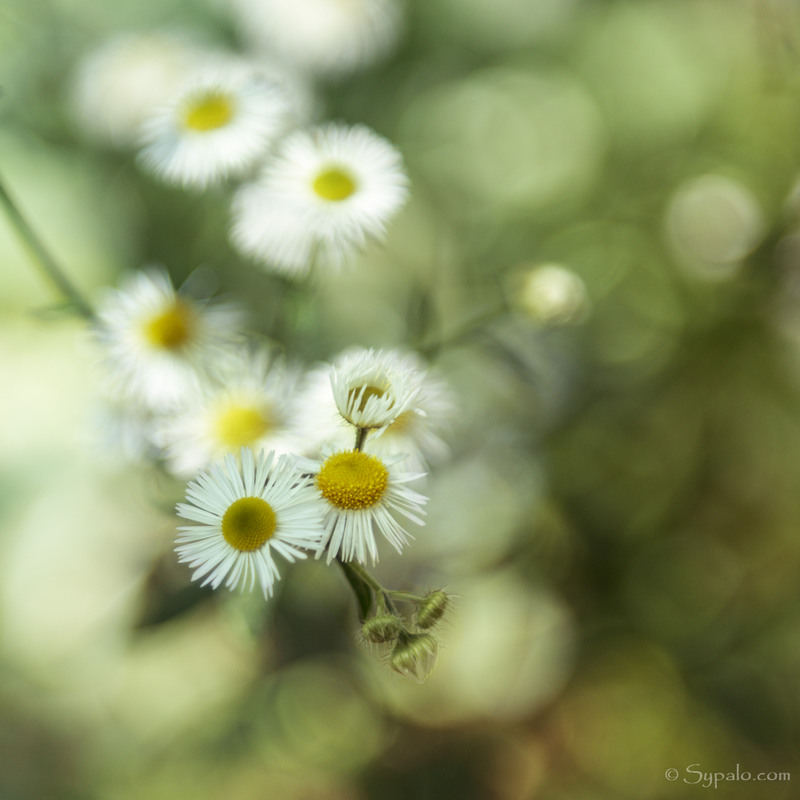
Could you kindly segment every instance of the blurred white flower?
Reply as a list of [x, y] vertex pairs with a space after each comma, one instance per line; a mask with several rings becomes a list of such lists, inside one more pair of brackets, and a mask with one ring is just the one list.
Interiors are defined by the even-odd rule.
[[[402, 369], [407, 370], [411, 381], [419, 390], [414, 399], [412, 407], [402, 412], [386, 426], [369, 434], [364, 447], [366, 451], [381, 458], [399, 454], [408, 456], [403, 465], [411, 472], [425, 472], [430, 463], [440, 461], [446, 457], [449, 449], [443, 438], [455, 408], [454, 397], [450, 387], [434, 370], [428, 369], [422, 358], [414, 353], [391, 351]], [[303, 431], [308, 452], [317, 454], [324, 446], [336, 449], [346, 449], [353, 446], [354, 438], [353, 427], [344, 420], [337, 407], [332, 390], [329, 366], [320, 366], [309, 371], [297, 400], [298, 419]], [[354, 351], [346, 351], [333, 361], [339, 363]]]
[[168, 410], [186, 402], [200, 391], [200, 375], [207, 363], [237, 339], [240, 314], [236, 308], [227, 304], [205, 304], [176, 293], [169, 277], [163, 269], [153, 268], [128, 277], [118, 289], [110, 290], [105, 299], [98, 307], [98, 325], [95, 332], [96, 338], [103, 349], [110, 390], [113, 396], [158, 411]]
[[295, 450], [298, 444], [293, 428], [292, 397], [298, 374], [264, 349], [241, 348], [224, 356], [216, 366], [212, 364], [213, 379], [206, 382], [196, 402], [174, 414], [165, 417], [157, 424], [154, 439], [164, 450], [169, 469], [178, 476], [190, 477], [228, 454], [238, 455], [243, 446], [257, 452], [261, 450], [285, 453]]
[[310, 368], [300, 381], [296, 402], [296, 408], [298, 427], [302, 434], [301, 450], [306, 455], [313, 458], [320, 456], [323, 449], [349, 449], [354, 445], [356, 435], [353, 426], [344, 420], [339, 412], [334, 399], [331, 386], [331, 364], [326, 363]]
[[155, 31], [150, 33], [128, 33], [112, 38], [87, 54], [76, 67], [70, 90], [71, 111], [82, 131], [93, 139], [120, 147], [135, 143], [141, 125], [153, 112], [172, 98], [198, 64], [201, 50], [179, 34]]
[[369, 239], [383, 239], [388, 223], [406, 201], [408, 180], [399, 153], [386, 141], [364, 126], [349, 127], [339, 124], [329, 124], [312, 130], [296, 132], [286, 139], [276, 157], [268, 164], [259, 180], [241, 188], [234, 199], [231, 241], [241, 253], [263, 263], [266, 269], [299, 277], [307, 274], [314, 264], [336, 270], [362, 250]]
[[302, 68], [326, 75], [338, 76], [374, 62], [392, 49], [403, 26], [400, 11], [396, 0], [231, 0], [232, 11], [245, 36], [256, 45], [278, 53], [283, 59]]
[[393, 515], [399, 514], [419, 525], [425, 525], [421, 517], [427, 498], [405, 485], [422, 475], [396, 471], [395, 467], [400, 458], [385, 461], [360, 451], [351, 450], [330, 454], [320, 463], [298, 458], [298, 466], [305, 471], [316, 473], [314, 483], [324, 508], [323, 524], [325, 535], [317, 553], [318, 558], [327, 549], [327, 564], [338, 556], [347, 561], [367, 562], [368, 556], [374, 564], [379, 559], [375, 538], [375, 528], [399, 553], [410, 537]]
[[252, 589], [257, 581], [266, 599], [270, 596], [279, 574], [273, 558], [273, 550], [290, 562], [307, 557], [300, 548], [317, 549], [322, 536], [320, 506], [311, 487], [302, 479], [288, 456], [275, 457], [274, 452], [254, 458], [251, 449], [243, 448], [241, 452], [241, 468], [233, 456], [225, 458], [224, 467], [217, 465], [188, 484], [186, 495], [188, 503], [177, 505], [178, 515], [201, 524], [179, 528], [176, 551], [180, 562], [187, 562], [194, 571], [192, 581], [206, 576], [202, 585], [210, 584], [216, 590], [224, 580], [227, 588]]
[[268, 80], [255, 68], [246, 68], [240, 63], [232, 63], [227, 69], [222, 67], [202, 73], [184, 87], [174, 99], [151, 116], [142, 126], [139, 159], [142, 166], [167, 182], [193, 188], [201, 188], [230, 176], [238, 176], [256, 164], [290, 125], [291, 106], [277, 83]]

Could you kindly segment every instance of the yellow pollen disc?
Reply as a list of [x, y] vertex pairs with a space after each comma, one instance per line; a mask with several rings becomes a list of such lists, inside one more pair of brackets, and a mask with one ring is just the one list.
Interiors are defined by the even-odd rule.
[[253, 497], [245, 497], [236, 500], [229, 506], [223, 517], [221, 526], [223, 538], [234, 548], [242, 552], [250, 552], [260, 549], [274, 534], [276, 527], [276, 517], [271, 505], [261, 498]]
[[217, 439], [225, 448], [234, 451], [243, 446], [247, 446], [252, 444], [266, 433], [271, 426], [268, 414], [263, 410], [254, 407], [231, 404], [223, 408], [214, 421], [214, 432]]
[[384, 496], [388, 486], [389, 474], [384, 464], [378, 459], [359, 451], [348, 451], [331, 455], [324, 463], [316, 477], [316, 485], [326, 500], [339, 509], [348, 510], [363, 510], [376, 505]]
[[341, 201], [346, 199], [352, 195], [356, 189], [356, 184], [353, 178], [343, 170], [338, 168], [330, 168], [318, 174], [313, 183], [313, 188], [317, 195], [325, 200], [332, 201]]
[[219, 92], [206, 92], [195, 97], [188, 103], [184, 111], [183, 121], [186, 127], [194, 131], [203, 132], [214, 130], [226, 126], [231, 120], [234, 113], [234, 107], [230, 98]]
[[144, 337], [148, 344], [157, 348], [174, 351], [179, 349], [189, 341], [194, 332], [195, 322], [195, 314], [192, 308], [181, 300], [176, 299], [170, 306], [156, 315], [146, 320], [143, 326]]

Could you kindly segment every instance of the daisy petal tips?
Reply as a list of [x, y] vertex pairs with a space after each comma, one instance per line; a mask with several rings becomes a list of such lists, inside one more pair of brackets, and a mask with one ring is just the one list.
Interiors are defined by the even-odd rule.
[[274, 452], [255, 457], [250, 449], [241, 450], [241, 467], [232, 455], [188, 484], [186, 495], [187, 503], [176, 506], [178, 515], [199, 524], [179, 528], [176, 550], [180, 562], [185, 562], [194, 570], [192, 578], [216, 589], [224, 582], [228, 589], [240, 588], [251, 591], [257, 582], [266, 599], [271, 596], [275, 582], [280, 576], [273, 557], [276, 552], [289, 562], [307, 557], [304, 550], [317, 550], [324, 536], [321, 520], [322, 511], [314, 490], [300, 474], [289, 456], [276, 457]]

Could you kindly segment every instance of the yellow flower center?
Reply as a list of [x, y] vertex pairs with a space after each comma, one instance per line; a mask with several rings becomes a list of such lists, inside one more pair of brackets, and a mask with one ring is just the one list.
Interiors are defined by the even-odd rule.
[[359, 451], [347, 451], [332, 455], [325, 461], [316, 477], [316, 485], [325, 499], [335, 507], [345, 510], [361, 510], [369, 508], [379, 503], [384, 496], [388, 487], [389, 475], [387, 468], [379, 459]]
[[235, 451], [240, 447], [251, 445], [265, 434], [272, 425], [267, 411], [251, 406], [231, 404], [226, 406], [219, 412], [214, 421], [214, 433], [218, 441], [227, 449]]
[[188, 342], [194, 333], [196, 319], [194, 310], [186, 303], [177, 298], [173, 303], [161, 312], [145, 321], [143, 327], [143, 334], [147, 343], [156, 348], [173, 351], [178, 350]]
[[190, 100], [185, 107], [183, 115], [183, 121], [186, 127], [194, 131], [205, 132], [223, 127], [230, 122], [234, 114], [234, 106], [230, 97], [218, 91], [208, 91], [198, 95]]
[[351, 196], [356, 190], [356, 184], [354, 179], [346, 172], [340, 168], [333, 167], [325, 170], [316, 177], [313, 183], [313, 188], [317, 195], [325, 200], [337, 202], [344, 200]]
[[251, 552], [260, 549], [274, 534], [276, 527], [276, 517], [271, 505], [261, 498], [253, 497], [244, 497], [234, 501], [227, 509], [223, 517], [221, 526], [223, 538], [234, 548], [242, 552]]

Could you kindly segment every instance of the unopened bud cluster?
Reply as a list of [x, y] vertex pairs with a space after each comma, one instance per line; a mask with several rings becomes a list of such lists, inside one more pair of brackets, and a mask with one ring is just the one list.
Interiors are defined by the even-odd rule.
[[438, 641], [431, 631], [443, 618], [450, 604], [449, 596], [442, 590], [436, 590], [420, 598], [398, 593], [391, 594], [402, 595], [397, 598], [416, 607], [408, 618], [388, 611], [381, 603], [377, 614], [367, 619], [362, 625], [361, 634], [365, 641], [378, 645], [392, 646], [388, 656], [388, 664], [395, 671], [420, 683], [424, 682], [435, 667], [439, 648]]

